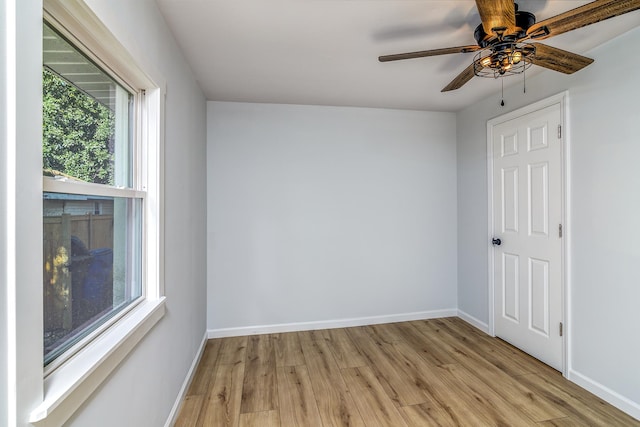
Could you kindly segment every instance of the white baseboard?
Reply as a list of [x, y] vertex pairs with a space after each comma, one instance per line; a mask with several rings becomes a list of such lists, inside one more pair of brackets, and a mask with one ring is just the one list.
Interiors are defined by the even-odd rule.
[[457, 312], [457, 316], [466, 322], [482, 331], [487, 334], [489, 334], [489, 327], [487, 323], [483, 322], [476, 318], [463, 311], [458, 309]]
[[586, 376], [574, 370], [569, 370], [568, 379], [583, 388], [604, 400], [633, 417], [640, 420], [640, 403], [633, 401]]
[[170, 427], [174, 425], [179, 411], [188, 389], [191, 383], [196, 370], [204, 351], [207, 339], [207, 334], [205, 333], [192, 363], [181, 388], [177, 396], [173, 406], [167, 418], [165, 425], [165, 427]]
[[378, 316], [321, 321], [278, 324], [216, 329], [209, 329], [207, 333], [208, 339], [238, 336], [243, 336], [260, 334], [292, 332], [322, 329], [328, 329], [361, 326], [379, 324], [447, 317], [454, 317], [458, 315], [458, 309], [439, 310]]

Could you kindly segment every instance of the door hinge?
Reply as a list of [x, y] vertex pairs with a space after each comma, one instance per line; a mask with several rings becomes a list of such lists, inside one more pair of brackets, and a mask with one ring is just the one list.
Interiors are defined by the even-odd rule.
[[563, 324], [564, 323], [560, 322], [559, 327], [559, 336], [563, 337]]
[[559, 224], [558, 228], [558, 232], [559, 238], [562, 238], [563, 236], [563, 228], [562, 224]]
[[562, 137], [562, 126], [560, 125], [558, 125], [558, 139], [561, 139]]

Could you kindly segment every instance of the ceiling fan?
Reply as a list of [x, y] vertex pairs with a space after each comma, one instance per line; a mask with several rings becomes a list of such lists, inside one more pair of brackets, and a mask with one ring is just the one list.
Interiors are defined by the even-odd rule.
[[521, 73], [532, 64], [570, 75], [592, 63], [593, 59], [537, 42], [548, 38], [636, 10], [640, 8], [640, 0], [597, 0], [555, 16], [536, 23], [535, 14], [518, 10], [518, 5], [512, 0], [475, 0], [482, 23], [475, 29], [474, 34], [477, 45], [462, 46], [380, 56], [379, 61], [384, 62], [449, 54], [477, 52], [472, 63], [445, 87], [442, 92], [458, 89], [475, 76], [496, 78]]

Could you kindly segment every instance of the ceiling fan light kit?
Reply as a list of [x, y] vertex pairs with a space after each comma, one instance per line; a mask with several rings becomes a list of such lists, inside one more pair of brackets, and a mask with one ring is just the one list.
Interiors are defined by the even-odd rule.
[[473, 61], [474, 69], [474, 76], [483, 77], [497, 78], [522, 73], [533, 64], [532, 60], [535, 55], [535, 46], [529, 44], [504, 42], [496, 46], [492, 49], [480, 51], [475, 56]]
[[476, 0], [476, 4], [482, 23], [474, 30], [475, 45], [436, 49], [398, 54], [380, 56], [378, 61], [383, 62], [450, 54], [477, 52], [474, 57], [472, 63], [441, 91], [444, 92], [460, 88], [475, 76], [482, 77], [499, 78], [522, 73], [533, 64], [555, 71], [571, 74], [591, 64], [593, 59], [534, 41], [541, 40], [640, 9], [640, 0], [596, 0], [571, 10], [536, 23], [536, 18], [531, 12], [519, 11], [513, 0]]

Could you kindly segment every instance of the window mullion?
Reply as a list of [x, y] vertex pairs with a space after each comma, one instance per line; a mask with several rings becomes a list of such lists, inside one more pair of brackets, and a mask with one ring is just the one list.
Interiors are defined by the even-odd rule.
[[43, 191], [50, 192], [74, 194], [91, 194], [99, 196], [133, 198], [144, 199], [146, 194], [144, 191], [128, 188], [113, 187], [104, 185], [81, 182], [72, 181], [64, 179], [58, 179], [47, 177], [43, 177]]

